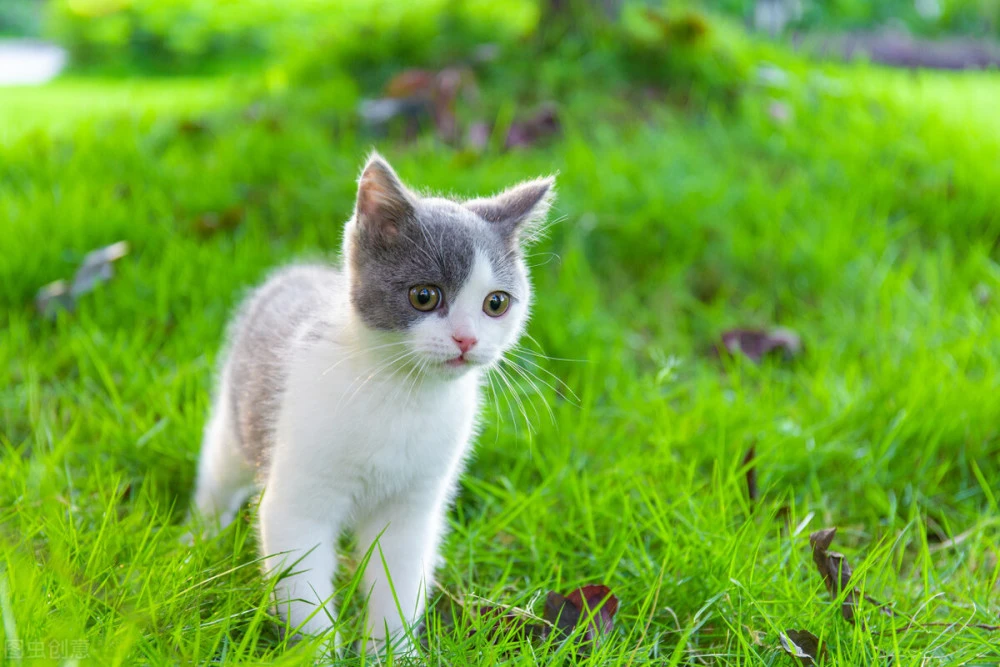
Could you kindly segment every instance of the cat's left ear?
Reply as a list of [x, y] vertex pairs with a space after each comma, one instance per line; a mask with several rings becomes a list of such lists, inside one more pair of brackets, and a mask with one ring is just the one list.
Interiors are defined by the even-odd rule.
[[550, 176], [521, 183], [493, 197], [472, 200], [465, 202], [465, 206], [495, 228], [500, 235], [513, 245], [529, 242], [534, 239], [539, 228], [543, 225], [554, 198], [554, 177]]
[[358, 225], [364, 236], [385, 243], [393, 242], [401, 229], [412, 221], [414, 214], [414, 197], [403, 184], [387, 161], [376, 153], [371, 153], [359, 181], [355, 213]]

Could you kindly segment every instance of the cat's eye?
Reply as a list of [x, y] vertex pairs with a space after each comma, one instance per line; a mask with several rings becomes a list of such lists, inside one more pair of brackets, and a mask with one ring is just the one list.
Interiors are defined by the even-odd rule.
[[409, 300], [412, 306], [416, 309], [423, 312], [428, 312], [437, 308], [441, 302], [441, 293], [440, 289], [432, 285], [417, 285], [409, 289]]
[[509, 294], [501, 291], [497, 291], [489, 294], [484, 301], [483, 309], [486, 314], [492, 317], [498, 317], [504, 314], [508, 309], [511, 302], [511, 298]]

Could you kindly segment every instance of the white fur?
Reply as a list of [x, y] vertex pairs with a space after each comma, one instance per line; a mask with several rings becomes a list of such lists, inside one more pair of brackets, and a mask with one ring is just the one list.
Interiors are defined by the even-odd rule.
[[[336, 568], [336, 543], [343, 529], [354, 529], [362, 554], [377, 542], [364, 575], [365, 591], [370, 593], [367, 625], [370, 637], [380, 643], [392, 638], [422, 615], [425, 596], [431, 588], [448, 509], [471, 446], [479, 407], [481, 376], [522, 333], [528, 310], [527, 285], [503, 317], [492, 318], [483, 311], [484, 298], [499, 287], [486, 258], [478, 252], [471, 275], [457, 295], [448, 295], [448, 315], [428, 314], [406, 334], [377, 333], [365, 327], [350, 305], [347, 294], [331, 295], [329, 306], [300, 328], [287, 363], [288, 381], [280, 405], [274, 446], [263, 478], [259, 517], [261, 545], [269, 574], [291, 567], [292, 574], [277, 582], [275, 596], [280, 614], [307, 635], [327, 632], [336, 618], [332, 581]], [[217, 405], [205, 435], [195, 501], [201, 514], [228, 524], [255, 476], [239, 450], [227, 398], [231, 391], [224, 371]], [[466, 356], [471, 363], [457, 369], [442, 363], [460, 354], [452, 335], [479, 339]], [[307, 335], [319, 322], [330, 322], [320, 339]]]

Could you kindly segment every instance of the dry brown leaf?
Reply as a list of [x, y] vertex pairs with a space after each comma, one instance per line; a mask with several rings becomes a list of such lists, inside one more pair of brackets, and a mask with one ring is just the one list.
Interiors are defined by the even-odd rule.
[[552, 591], [547, 595], [543, 618], [552, 624], [554, 631], [564, 636], [571, 634], [576, 627], [593, 615], [583, 635], [583, 640], [597, 645], [603, 636], [611, 632], [614, 624], [614, 618], [620, 602], [606, 585], [587, 585], [564, 596]]
[[825, 646], [821, 646], [818, 638], [809, 631], [789, 629], [779, 634], [779, 640], [784, 651], [795, 658], [801, 664], [805, 666], [811, 666], [825, 656]]
[[828, 550], [836, 534], [837, 528], [827, 528], [811, 534], [809, 539], [812, 550], [812, 558], [823, 579], [827, 589], [833, 598], [838, 598], [843, 590], [849, 590], [841, 607], [843, 617], [849, 622], [855, 622], [856, 613], [859, 597], [858, 591], [849, 585], [853, 570], [842, 553]]
[[756, 458], [755, 444], [751, 444], [744, 457], [743, 464], [747, 467], [745, 475], [749, 501], [753, 503], [757, 501], [759, 493], [757, 483]]
[[777, 328], [770, 330], [746, 329], [739, 328], [727, 331], [722, 334], [722, 345], [718, 352], [725, 352], [731, 355], [741, 354], [755, 362], [759, 362], [766, 356], [773, 353], [780, 353], [787, 359], [794, 358], [802, 352], [802, 344], [800, 336], [795, 332], [785, 328]]

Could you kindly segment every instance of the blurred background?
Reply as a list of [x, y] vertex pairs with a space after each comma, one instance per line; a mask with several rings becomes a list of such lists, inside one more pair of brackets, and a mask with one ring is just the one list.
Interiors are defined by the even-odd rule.
[[[269, 624], [243, 613], [266, 608], [247, 521], [230, 543], [202, 545], [180, 560], [174, 533], [185, 512], [225, 321], [247, 287], [292, 258], [335, 254], [366, 152], [377, 147], [412, 186], [468, 197], [493, 192], [522, 179], [559, 171], [554, 221], [530, 257], [537, 298], [523, 359], [486, 406], [479, 451], [461, 490], [441, 576], [443, 587], [531, 606], [538, 592], [602, 580], [622, 599], [619, 628], [652, 657], [691, 655], [755, 665], [774, 658], [778, 628], [811, 627], [847, 665], [939, 659], [944, 664], [996, 664], [996, 635], [951, 632], [858, 635], [893, 619], [883, 614], [851, 627], [837, 620], [809, 563], [807, 535], [820, 524], [841, 526], [836, 547], [848, 553], [866, 587], [922, 619], [996, 624], [1000, 397], [1000, 0], [157, 0], [0, 0], [0, 584], [5, 567], [21, 640], [85, 640], [88, 654], [105, 665], [139, 650], [145, 663], [268, 660], [287, 649]], [[481, 642], [486, 634], [440, 633], [435, 641]], [[601, 664], [625, 660], [611, 641]]]

